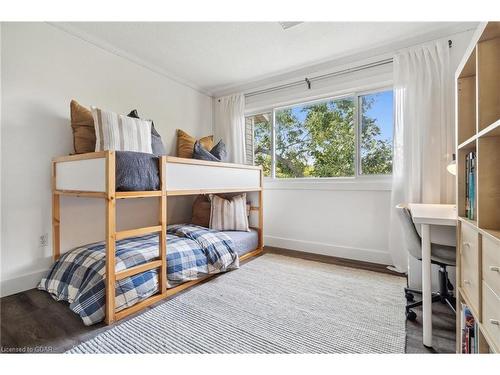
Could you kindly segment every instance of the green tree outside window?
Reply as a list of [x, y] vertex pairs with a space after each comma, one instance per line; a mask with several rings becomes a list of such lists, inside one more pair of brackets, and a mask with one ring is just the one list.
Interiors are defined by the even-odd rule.
[[[316, 103], [296, 106], [275, 111], [275, 157], [276, 161], [275, 172], [277, 178], [326, 177], [350, 177], [355, 175], [355, 105], [354, 98], [344, 98]], [[359, 96], [360, 122], [360, 173], [368, 175], [390, 174], [392, 170], [392, 91]], [[272, 122], [269, 116], [260, 116], [261, 121], [254, 121], [254, 142], [255, 164], [262, 165], [266, 176], [270, 176], [272, 165]]]

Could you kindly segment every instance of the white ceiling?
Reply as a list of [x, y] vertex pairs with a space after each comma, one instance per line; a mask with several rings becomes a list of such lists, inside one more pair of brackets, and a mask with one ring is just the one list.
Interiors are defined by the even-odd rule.
[[399, 23], [381, 22], [304, 22], [285, 31], [278, 22], [131, 22], [126, 23], [110, 22], [86, 22], [82, 23], [59, 23], [55, 25], [89, 41], [127, 57], [194, 87], [204, 92], [213, 93], [229, 87], [280, 74], [349, 55], [403, 41], [431, 35], [435, 38], [472, 28], [472, 23], [416, 22], [403, 22]]

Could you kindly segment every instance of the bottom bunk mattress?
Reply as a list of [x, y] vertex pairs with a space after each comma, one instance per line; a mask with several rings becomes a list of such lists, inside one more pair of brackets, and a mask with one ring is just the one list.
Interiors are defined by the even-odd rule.
[[250, 232], [240, 231], [223, 231], [222, 233], [226, 234], [232, 241], [234, 245], [235, 250], [240, 257], [258, 248], [259, 243], [258, 232], [254, 229], [250, 229]]
[[[167, 286], [172, 287], [187, 281], [199, 279], [208, 275], [235, 269], [239, 267], [239, 255], [255, 249], [247, 249], [255, 241], [250, 238], [257, 237], [255, 232], [221, 232], [193, 225], [171, 225], [167, 231]], [[37, 288], [47, 291], [58, 301], [67, 301], [71, 310], [80, 315], [85, 325], [90, 325], [102, 321], [105, 315], [105, 242], [99, 242], [74, 249], [62, 255], [53, 265]], [[145, 235], [116, 241], [116, 273], [153, 260], [158, 257], [159, 235]], [[115, 301], [116, 311], [125, 309], [158, 292], [158, 270], [154, 269], [126, 278], [116, 282], [116, 297]], [[246, 233], [243, 236], [237, 233]]]

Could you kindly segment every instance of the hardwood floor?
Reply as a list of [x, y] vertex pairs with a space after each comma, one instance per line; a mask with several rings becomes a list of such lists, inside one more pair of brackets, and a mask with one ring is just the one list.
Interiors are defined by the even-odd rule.
[[387, 266], [379, 264], [353, 260], [318, 254], [311, 253], [279, 248], [273, 247], [265, 247], [265, 252], [273, 253], [292, 257], [338, 265], [348, 267], [373, 271], [390, 274], [398, 276], [401, 276], [401, 274], [392, 271], [387, 268]]
[[[9, 296], [0, 299], [0, 319], [1, 323], [0, 340], [0, 349], [2, 353], [16, 352], [39, 353], [58, 353], [63, 352], [78, 344], [91, 338], [110, 328], [102, 323], [88, 327], [84, 326], [80, 318], [69, 309], [66, 303], [54, 301], [46, 292], [33, 289], [24, 292]], [[415, 309], [418, 317], [416, 322], [407, 322], [407, 353], [452, 353], [455, 349], [455, 317], [445, 305], [433, 304], [433, 327], [434, 349], [426, 349], [422, 344], [421, 310]], [[266, 247], [265, 251], [312, 260], [380, 272], [392, 273], [383, 266], [363, 262], [359, 262], [313, 254]], [[153, 308], [164, 301], [149, 307]]]
[[1, 332], [0, 337], [1, 351], [5, 353], [18, 351], [23, 352], [63, 352], [82, 341], [93, 336], [106, 328], [104, 324], [99, 324], [89, 327], [84, 326], [79, 316], [70, 310], [67, 303], [54, 301], [48, 293], [34, 289], [2, 298], [0, 302]]
[[420, 307], [413, 309], [417, 314], [417, 320], [413, 322], [408, 321], [406, 322], [407, 334], [407, 345], [406, 347], [407, 353], [455, 353], [455, 340], [456, 336], [455, 323], [455, 315], [447, 305], [438, 302], [433, 304], [432, 308], [433, 312], [433, 348], [426, 348], [422, 343], [422, 311]]

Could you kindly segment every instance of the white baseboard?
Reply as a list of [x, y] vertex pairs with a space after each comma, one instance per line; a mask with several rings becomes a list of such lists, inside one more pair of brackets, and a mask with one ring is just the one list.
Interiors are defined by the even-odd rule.
[[17, 293], [31, 289], [36, 288], [42, 277], [46, 274], [47, 270], [41, 270], [39, 271], [33, 272], [22, 276], [10, 279], [0, 281], [0, 297], [3, 297]]
[[268, 235], [264, 237], [264, 242], [265, 246], [269, 246], [312, 253], [343, 258], [380, 264], [389, 265], [393, 263], [388, 252], [375, 249], [367, 249], [341, 246], [325, 243], [286, 238]]

